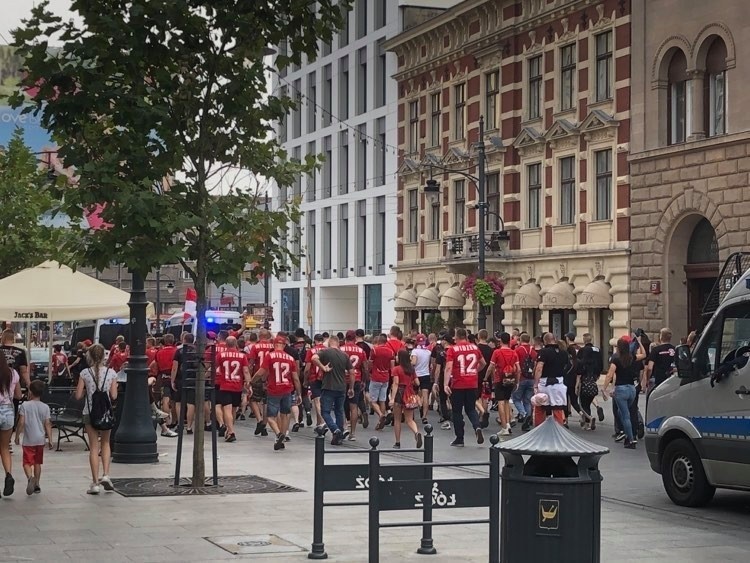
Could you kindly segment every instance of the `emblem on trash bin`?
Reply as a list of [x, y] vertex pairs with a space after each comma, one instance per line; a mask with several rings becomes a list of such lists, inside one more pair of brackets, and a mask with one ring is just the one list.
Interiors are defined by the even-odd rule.
[[539, 499], [539, 521], [538, 526], [542, 529], [557, 530], [559, 527], [559, 500], [543, 499]]

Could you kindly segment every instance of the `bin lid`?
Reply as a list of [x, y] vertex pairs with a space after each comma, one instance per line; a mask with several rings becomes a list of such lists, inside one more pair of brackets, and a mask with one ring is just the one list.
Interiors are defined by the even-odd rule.
[[519, 437], [501, 443], [497, 446], [500, 451], [526, 455], [571, 456], [601, 455], [609, 453], [609, 448], [582, 439], [555, 421], [553, 417], [548, 417], [543, 423], [529, 432]]

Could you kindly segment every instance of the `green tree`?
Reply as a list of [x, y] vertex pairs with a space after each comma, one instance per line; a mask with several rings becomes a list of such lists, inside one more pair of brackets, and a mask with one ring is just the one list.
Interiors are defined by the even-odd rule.
[[[318, 164], [315, 155], [308, 155], [303, 163], [290, 161], [272, 134], [274, 125], [295, 106], [291, 97], [267, 92], [268, 67], [263, 62], [269, 46], [286, 45], [276, 58], [277, 69], [315, 57], [320, 40], [330, 42], [351, 0], [182, 0], [73, 0], [71, 7], [80, 22], [64, 21], [50, 13], [47, 2], [41, 3], [14, 33], [14, 43], [25, 60], [24, 87], [39, 87], [31, 106], [61, 145], [62, 162], [77, 169], [77, 185], [65, 193], [65, 209], [72, 218], [99, 204], [105, 205], [101, 216], [109, 228], [94, 231], [77, 229], [67, 245], [76, 263], [102, 269], [114, 259], [142, 276], [163, 264], [180, 262], [192, 278], [198, 297], [198, 350], [205, 344], [206, 284], [235, 282], [247, 264], [254, 264], [253, 280], [267, 268], [277, 274], [291, 259], [284, 242], [289, 224], [299, 221], [295, 202], [276, 212], [263, 212], [254, 189], [225, 179], [243, 169], [286, 186]], [[202, 409], [196, 409], [193, 486], [204, 486]], [[200, 367], [195, 395], [202, 396], [206, 377]], [[24, 102], [20, 92], [12, 100], [17, 106]]]
[[52, 187], [46, 172], [40, 169], [36, 157], [25, 144], [20, 129], [16, 129], [6, 147], [0, 147], [0, 223], [3, 227], [0, 231], [0, 277], [6, 277], [24, 269], [35, 266], [43, 261], [52, 257], [57, 232], [42, 218], [52, 211], [55, 199]]

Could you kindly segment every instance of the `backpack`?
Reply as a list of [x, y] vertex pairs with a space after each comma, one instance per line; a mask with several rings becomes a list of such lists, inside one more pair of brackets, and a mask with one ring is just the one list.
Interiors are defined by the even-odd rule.
[[531, 350], [530, 346], [527, 350], [524, 346], [526, 352], [523, 360], [520, 367], [521, 371], [521, 375], [523, 379], [534, 379], [535, 363], [531, 354]]
[[[97, 430], [111, 430], [115, 424], [115, 419], [110, 398], [108, 391], [101, 389], [93, 371], [89, 369], [95, 384], [95, 390], [91, 397], [89, 409], [90, 424]], [[102, 380], [106, 381], [106, 370]]]

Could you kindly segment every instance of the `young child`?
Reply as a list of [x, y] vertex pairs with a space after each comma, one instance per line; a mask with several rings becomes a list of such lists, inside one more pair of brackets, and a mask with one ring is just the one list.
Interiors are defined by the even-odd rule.
[[[23, 468], [28, 480], [26, 491], [27, 495], [42, 492], [39, 485], [41, 474], [41, 468], [43, 461], [44, 445], [46, 441], [50, 450], [52, 446], [52, 430], [49, 406], [41, 401], [41, 397], [44, 391], [44, 382], [36, 380], [29, 385], [29, 400], [20, 405], [18, 427], [23, 432]], [[18, 445], [20, 441], [18, 431], [14, 442]]]

